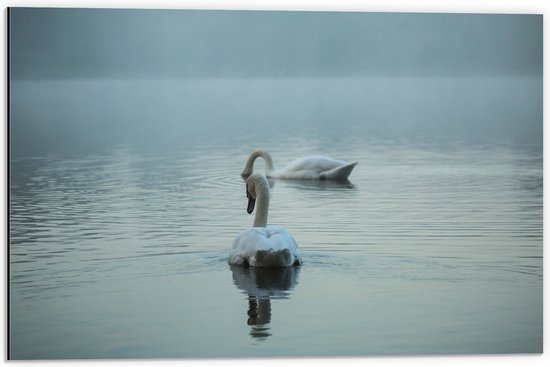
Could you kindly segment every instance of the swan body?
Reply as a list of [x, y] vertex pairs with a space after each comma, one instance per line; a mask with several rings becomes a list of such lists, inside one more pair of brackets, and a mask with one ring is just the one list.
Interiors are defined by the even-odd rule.
[[255, 150], [249, 157], [243, 171], [242, 175], [246, 177], [252, 174], [255, 158], [262, 157], [266, 164], [266, 176], [274, 178], [287, 179], [318, 179], [343, 180], [348, 178], [357, 162], [349, 163], [322, 156], [310, 156], [297, 159], [291, 162], [281, 169], [274, 169], [272, 158], [269, 153], [263, 150]]
[[263, 174], [255, 173], [248, 177], [246, 182], [248, 202], [247, 210], [250, 215], [253, 211], [257, 200], [258, 203], [253, 228], [244, 231], [233, 241], [233, 249], [229, 256], [229, 264], [266, 268], [278, 268], [302, 264], [302, 258], [295, 240], [289, 231], [282, 227], [276, 226], [267, 226], [267, 218], [269, 202], [269, 185], [266, 177]]
[[236, 265], [269, 268], [275, 268], [291, 266], [296, 263], [301, 264], [301, 257], [298, 251], [298, 245], [289, 231], [284, 228], [276, 226], [269, 226], [264, 228], [260, 227], [255, 227], [242, 232], [235, 240], [233, 244], [233, 252], [231, 253], [229, 262]]

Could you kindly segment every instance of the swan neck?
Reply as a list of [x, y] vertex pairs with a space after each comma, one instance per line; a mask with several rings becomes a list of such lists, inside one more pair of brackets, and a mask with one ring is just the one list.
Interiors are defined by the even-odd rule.
[[252, 152], [247, 161], [244, 169], [241, 175], [248, 176], [253, 173], [253, 168], [256, 158], [261, 157], [264, 159], [267, 173], [271, 172], [274, 168], [272, 159], [269, 153], [263, 150], [256, 150]]
[[269, 195], [265, 196], [258, 196], [256, 200], [257, 200], [256, 206], [256, 212], [253, 226], [256, 227], [266, 227], [267, 225], [268, 212], [269, 204]]

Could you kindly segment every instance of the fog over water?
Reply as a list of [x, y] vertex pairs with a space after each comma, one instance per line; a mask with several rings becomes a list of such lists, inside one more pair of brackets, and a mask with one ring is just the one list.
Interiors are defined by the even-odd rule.
[[[15, 359], [232, 357], [542, 353], [543, 225], [543, 146], [542, 15], [283, 12], [11, 8], [9, 12], [9, 214], [10, 356]], [[272, 180], [269, 224], [285, 226], [296, 238], [304, 258], [303, 267], [274, 272], [230, 267], [226, 260], [234, 238], [253, 223], [246, 211], [245, 186], [240, 174], [251, 150], [268, 149], [277, 168], [298, 157], [320, 154], [359, 163], [346, 182]]]
[[259, 132], [281, 137], [302, 132], [307, 135], [328, 130], [335, 135], [358, 134], [368, 142], [386, 140], [390, 143], [408, 143], [446, 146], [450, 143], [492, 144], [496, 142], [528, 147], [542, 147], [542, 80], [532, 77], [412, 77], [392, 78], [364, 78], [213, 79], [135, 80], [96, 80], [17, 81], [12, 83], [11, 126], [12, 152], [14, 156], [61, 152], [68, 149], [88, 149], [105, 148], [117, 143], [136, 143], [146, 149], [163, 149], [201, 142], [216, 143], [226, 138], [229, 131], [243, 136], [248, 133]]
[[[206, 128], [206, 122], [215, 124], [205, 139], [227, 129], [246, 129], [260, 121], [278, 126], [282, 132], [285, 126], [359, 126], [370, 135], [406, 136], [431, 140], [449, 138], [485, 140], [500, 139], [538, 145], [542, 144], [542, 16], [531, 15], [282, 12], [82, 9], [47, 9], [17, 8], [10, 11], [10, 56], [12, 137], [14, 154], [24, 154], [19, 147], [60, 146], [50, 141], [54, 136], [65, 135], [67, 144], [91, 144], [143, 137], [164, 146], [167, 140]], [[18, 144], [21, 138], [28, 144]]]

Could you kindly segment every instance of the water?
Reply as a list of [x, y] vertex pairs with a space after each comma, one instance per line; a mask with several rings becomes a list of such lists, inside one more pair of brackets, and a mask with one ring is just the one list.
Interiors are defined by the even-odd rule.
[[[543, 288], [541, 99], [524, 97], [542, 90], [540, 81], [519, 78], [455, 79], [383, 79], [347, 80], [42, 81], [12, 82], [10, 188], [10, 357], [16, 359], [245, 357], [516, 353], [542, 353]], [[240, 175], [249, 152], [261, 146], [272, 154], [276, 168], [302, 155], [319, 154], [359, 163], [346, 183], [273, 180], [269, 223], [288, 227], [300, 245], [305, 263], [300, 268], [277, 271], [231, 268], [226, 261], [233, 239], [252, 224], [253, 217], [247, 214], [244, 183]]]

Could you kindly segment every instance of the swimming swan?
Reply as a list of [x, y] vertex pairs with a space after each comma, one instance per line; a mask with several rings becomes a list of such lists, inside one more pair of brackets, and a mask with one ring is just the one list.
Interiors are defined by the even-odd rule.
[[256, 150], [251, 153], [248, 159], [242, 174], [245, 178], [252, 174], [254, 162], [256, 158], [261, 157], [265, 160], [266, 168], [266, 176], [275, 178], [288, 179], [318, 179], [343, 180], [348, 178], [357, 162], [349, 164], [345, 162], [322, 156], [310, 156], [297, 159], [291, 162], [281, 169], [275, 170], [273, 166], [273, 162], [270, 154], [263, 150]]
[[229, 256], [229, 263], [237, 265], [267, 268], [278, 268], [301, 264], [302, 260], [297, 243], [289, 231], [284, 228], [277, 226], [267, 226], [267, 221], [269, 202], [270, 197], [269, 192], [269, 184], [266, 177], [262, 174], [258, 173], [254, 173], [247, 178], [246, 183], [246, 189], [248, 201], [247, 212], [252, 214], [257, 200], [257, 207], [253, 227], [241, 233], [233, 242], [233, 249]]

